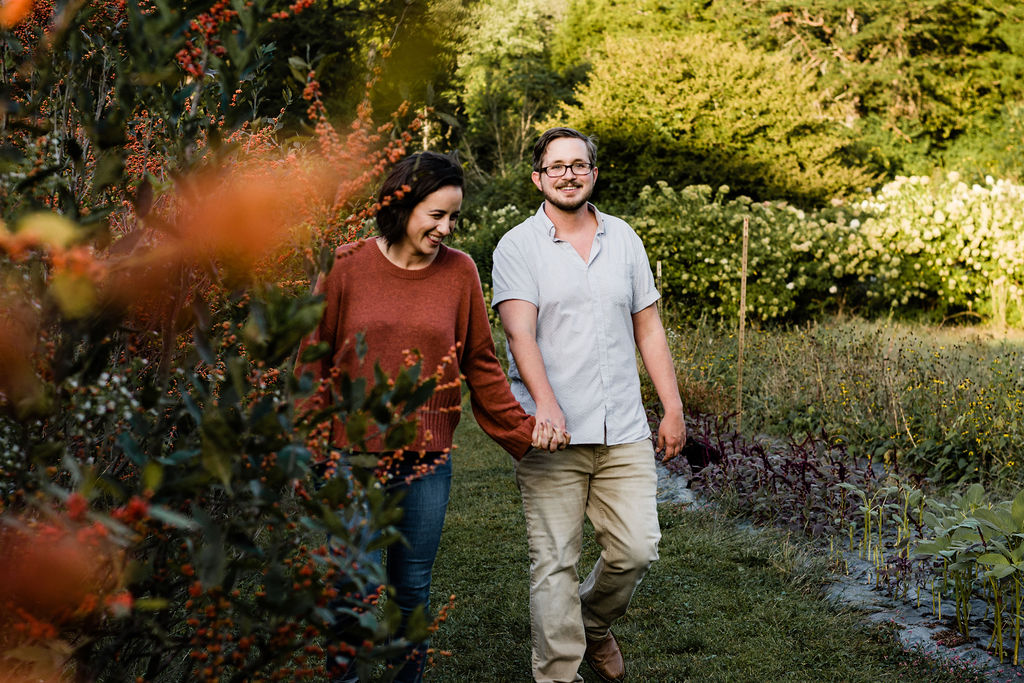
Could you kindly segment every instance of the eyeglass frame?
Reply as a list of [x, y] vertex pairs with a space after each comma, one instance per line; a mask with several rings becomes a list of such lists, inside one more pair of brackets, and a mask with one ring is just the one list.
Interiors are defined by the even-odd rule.
[[[584, 176], [590, 174], [596, 168], [596, 164], [588, 162], [577, 161], [570, 164], [566, 164], [558, 163], [550, 165], [546, 167], [542, 167], [537, 171], [544, 174], [547, 177], [553, 179], [565, 177], [567, 173], [571, 171], [574, 177]], [[548, 170], [558, 166], [563, 166], [564, 169], [560, 175], [551, 175]], [[577, 173], [573, 167], [577, 165], [587, 165], [587, 170], [581, 173]]]

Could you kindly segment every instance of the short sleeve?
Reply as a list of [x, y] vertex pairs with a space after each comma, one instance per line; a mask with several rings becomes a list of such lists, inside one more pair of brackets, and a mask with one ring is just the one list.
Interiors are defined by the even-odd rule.
[[499, 243], [493, 254], [492, 278], [493, 294], [491, 306], [495, 307], [501, 302], [512, 299], [521, 299], [539, 307], [539, 289], [534, 265], [522, 253], [518, 246], [506, 236]]
[[633, 263], [633, 306], [630, 314], [635, 314], [653, 304], [660, 298], [660, 294], [657, 290], [650, 263], [641, 239], [635, 232], [631, 230], [631, 259]]

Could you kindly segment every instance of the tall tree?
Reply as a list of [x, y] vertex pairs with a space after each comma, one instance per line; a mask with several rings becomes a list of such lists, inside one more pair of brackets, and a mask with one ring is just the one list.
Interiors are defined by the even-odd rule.
[[527, 160], [539, 120], [557, 104], [571, 97], [573, 74], [553, 68], [548, 38], [561, 15], [564, 3], [542, 3], [535, 0], [483, 0], [473, 11], [458, 58], [457, 91], [452, 94], [460, 101], [465, 123], [465, 146], [477, 172], [502, 175]]

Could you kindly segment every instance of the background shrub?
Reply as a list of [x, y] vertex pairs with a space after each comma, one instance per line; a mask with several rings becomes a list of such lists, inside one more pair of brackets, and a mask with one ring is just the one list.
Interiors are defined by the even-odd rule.
[[[552, 38], [556, 64], [595, 64], [614, 55], [602, 50], [606, 37], [642, 36], [653, 56], [661, 53], [663, 43], [694, 40], [705, 33], [796, 66], [801, 77], [780, 86], [785, 92], [782, 102], [803, 102], [801, 93], [809, 87], [817, 96], [817, 105], [829, 118], [849, 127], [856, 142], [847, 149], [854, 163], [885, 174], [930, 174], [934, 167], [960, 168], [966, 173], [1012, 177], [1021, 171], [1019, 152], [1024, 133], [1019, 121], [1024, 95], [1024, 10], [1019, 3], [978, 3], [967, 0], [866, 0], [852, 7], [823, 0], [802, 0], [781, 4], [727, 0], [711, 3], [689, 0], [666, 3], [655, 0], [573, 0]], [[748, 73], [735, 73], [740, 80], [721, 92], [730, 94], [729, 100], [758, 98]], [[689, 182], [740, 187], [739, 180], [704, 177]], [[795, 142], [789, 138], [778, 138], [779, 152]]]
[[923, 305], [943, 313], [961, 311], [978, 313], [999, 323], [1020, 322], [1024, 313], [1024, 254], [1021, 237], [1024, 226], [1024, 186], [987, 177], [983, 184], [966, 184], [957, 172], [934, 176], [898, 177], [855, 205], [866, 216], [862, 225], [847, 234], [843, 272], [871, 282], [867, 292], [868, 299], [906, 311]]
[[614, 37], [607, 40], [601, 53], [594, 57], [588, 81], [577, 88], [578, 105], [571, 105], [546, 123], [562, 121], [598, 138], [604, 197], [626, 198], [654, 178], [676, 185], [697, 184], [728, 185], [753, 198], [787, 197], [806, 202], [820, 202], [846, 190], [870, 185], [871, 175], [844, 162], [850, 132], [828, 116], [812, 89], [813, 78], [785, 58], [724, 40], [711, 33], [657, 41], [655, 49], [646, 37]]
[[738, 312], [744, 216], [749, 219], [750, 239], [748, 258], [748, 315], [758, 320], [805, 319], [823, 310], [855, 310], [870, 316], [894, 312], [940, 318], [963, 313], [1004, 324], [1021, 321], [1024, 278], [1020, 237], [1023, 224], [1024, 188], [1004, 180], [986, 179], [986, 184], [967, 186], [955, 172], [941, 177], [900, 177], [862, 198], [809, 211], [781, 201], [752, 202], [748, 197], [727, 198], [728, 189], [694, 185], [677, 191], [662, 182], [641, 191], [636, 202], [636, 212], [629, 220], [644, 240], [653, 267], [660, 261], [664, 297], [685, 320], [703, 317], [734, 317]]

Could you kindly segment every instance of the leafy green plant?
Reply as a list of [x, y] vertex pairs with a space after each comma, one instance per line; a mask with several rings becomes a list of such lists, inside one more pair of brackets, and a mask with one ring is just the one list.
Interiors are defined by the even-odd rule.
[[965, 636], [969, 634], [967, 622], [970, 616], [970, 597], [975, 592], [985, 592], [993, 611], [993, 627], [989, 647], [994, 645], [1001, 662], [1004, 656], [1004, 632], [1008, 617], [1014, 639], [1013, 663], [1018, 665], [1022, 606], [1021, 588], [1024, 551], [1024, 491], [1011, 500], [990, 503], [982, 486], [974, 483], [963, 495], [956, 494], [948, 504], [929, 500], [929, 510], [922, 515], [931, 537], [917, 545], [914, 554], [927, 557], [934, 565], [941, 561], [944, 585], [952, 574], [957, 608], [956, 616], [959, 629]]
[[[344, 423], [354, 445], [373, 427], [397, 450], [408, 442], [416, 409], [432, 392], [434, 380], [414, 366], [389, 379], [379, 372], [373, 386], [339, 377], [332, 405], [305, 414], [297, 408], [320, 387], [293, 371], [300, 340], [317, 325], [324, 302], [309, 291], [309, 281], [333, 262], [335, 245], [352, 239], [374, 207], [366, 205], [367, 187], [411, 139], [411, 132], [375, 126], [368, 104], [344, 137], [328, 121], [315, 74], [293, 62], [317, 136], [283, 145], [275, 138], [278, 121], [247, 120], [267, 76], [266, 26], [303, 10], [302, 2], [272, 16], [265, 3], [202, 3], [185, 8], [132, 3], [97, 6], [37, 4], [27, 16], [10, 17], [6, 4], [2, 20], [5, 153], [0, 198], [0, 544], [8, 561], [0, 578], [0, 667], [6, 674], [38, 678], [185, 680], [301, 680], [322, 676], [327, 658], [353, 660], [364, 678], [390, 679], [395, 671], [376, 665], [430, 632], [423, 612], [407, 624], [404, 639], [391, 639], [401, 621], [374, 551], [395, 541], [400, 501], [382, 490], [367, 456], [328, 480], [314, 466], [315, 454], [327, 455], [322, 436], [336, 420]], [[39, 591], [40, 568], [54, 571], [59, 580]], [[313, 347], [299, 361], [325, 351]]]
[[520, 172], [524, 161], [529, 163], [539, 121], [571, 94], [572, 74], [564, 74], [552, 64], [548, 37], [556, 21], [549, 6], [541, 2], [516, 0], [487, 0], [476, 5], [465, 29], [465, 36], [459, 47], [456, 91], [451, 94], [460, 104], [465, 126], [462, 150], [468, 152], [469, 168], [478, 174], [503, 176]]
[[772, 55], [704, 33], [681, 38], [609, 36], [601, 54], [594, 56], [588, 81], [576, 89], [577, 104], [566, 106], [558, 120], [593, 135], [600, 141], [602, 176], [620, 200], [627, 200], [654, 177], [675, 185], [703, 183], [727, 184], [756, 199], [787, 197], [806, 202], [822, 203], [834, 195], [871, 185], [873, 176], [845, 162], [846, 128], [822, 114], [811, 86], [812, 77], [779, 55]]
[[663, 296], [676, 315], [690, 323], [704, 316], [731, 318], [738, 314], [741, 273], [743, 220], [749, 219], [750, 241], [748, 252], [747, 316], [755, 320], [768, 321], [807, 316], [832, 304], [844, 280], [832, 271], [840, 256], [827, 246], [847, 231], [860, 212], [834, 206], [812, 214], [785, 202], [754, 202], [743, 196], [728, 198], [731, 188], [724, 186], [715, 190], [705, 185], [695, 185], [676, 190], [662, 181], [642, 189], [629, 220], [643, 240], [652, 265], [661, 264]]
[[[695, 40], [710, 33], [723, 43], [738, 43], [796, 67], [805, 78], [794, 82], [794, 90], [803, 90], [809, 80], [821, 113], [849, 128], [856, 142], [847, 149], [852, 161], [887, 174], [929, 173], [936, 166], [999, 176], [1019, 173], [1022, 130], [1020, 123], [1022, 56], [1020, 27], [1024, 11], [1015, 3], [977, 3], [966, 0], [866, 0], [852, 7], [821, 0], [797, 0], [785, 3], [755, 3], [733, 0], [711, 3], [683, 0], [671, 3], [647, 0], [625, 3], [614, 0], [574, 0], [551, 41], [559, 63], [590, 63], [615, 56], [602, 50], [606, 37], [640, 36], [650, 45]], [[722, 90], [739, 100], [752, 98], [754, 78]], [[705, 177], [696, 182], [738, 186], [735, 178]], [[792, 91], [782, 100], [795, 101]], [[780, 148], [792, 141], [779, 138]]]
[[[1023, 361], [1016, 335], [1004, 336], [985, 329], [942, 328], [904, 323], [833, 318], [802, 326], [747, 328], [744, 374], [744, 430], [786, 438], [825, 433], [843, 443], [853, 455], [863, 456], [908, 475], [927, 476], [936, 486], [994, 480], [1015, 488], [1022, 481], [1020, 468], [1022, 393], [1020, 374]], [[734, 409], [737, 342], [733, 327], [707, 320], [699, 325], [669, 326], [669, 338], [681, 387], [697, 387], [688, 394], [693, 399], [706, 397], [691, 410], [721, 414]]]
[[824, 310], [856, 310], [866, 315], [891, 314], [969, 317], [1001, 326], [1018, 323], [1024, 313], [1024, 265], [1018, 238], [1024, 206], [1024, 187], [1003, 180], [987, 179], [986, 184], [968, 187], [955, 172], [939, 177], [901, 177], [854, 201], [809, 212], [782, 201], [754, 202], [743, 196], [729, 198], [730, 188], [697, 185], [676, 189], [663, 181], [642, 189], [628, 218], [645, 242], [652, 265], [661, 264], [663, 294], [691, 322], [703, 315], [729, 318], [738, 314], [743, 220], [750, 222], [747, 316], [764, 321], [805, 319]]
[[986, 178], [985, 185], [965, 183], [956, 172], [940, 177], [900, 177], [880, 189], [878, 193], [857, 204], [866, 216], [858, 230], [846, 234], [846, 250], [853, 258], [840, 264], [844, 272], [863, 279], [873, 273], [866, 296], [898, 308], [910, 305], [936, 305], [941, 310], [976, 312], [998, 324], [1020, 321], [1024, 311], [1024, 268], [1019, 241], [1024, 188], [1011, 182]]

